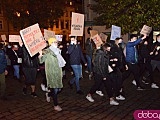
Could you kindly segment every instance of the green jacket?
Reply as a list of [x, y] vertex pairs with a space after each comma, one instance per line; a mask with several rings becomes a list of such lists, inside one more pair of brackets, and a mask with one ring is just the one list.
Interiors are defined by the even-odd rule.
[[40, 59], [39, 57], [40, 63], [46, 62], [45, 63], [45, 70], [47, 82], [47, 86], [51, 88], [61, 88], [63, 87], [62, 80], [62, 68], [60, 68], [58, 64], [58, 60], [56, 56], [53, 51], [52, 52], [49, 48], [45, 50], [44, 49], [44, 54]]

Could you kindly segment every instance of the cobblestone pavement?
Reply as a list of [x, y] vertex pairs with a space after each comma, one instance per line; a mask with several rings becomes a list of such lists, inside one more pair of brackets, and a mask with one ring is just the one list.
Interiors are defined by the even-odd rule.
[[[59, 95], [59, 101], [61, 108], [62, 106], [63, 111], [59, 112], [54, 111], [53, 106], [53, 101], [47, 103], [45, 99], [45, 93], [40, 89], [40, 85], [42, 77], [38, 73], [37, 80], [37, 90], [38, 98], [32, 98], [28, 91], [28, 95], [23, 96], [22, 91], [23, 83], [20, 83], [8, 76], [6, 80], [7, 84], [7, 93], [8, 99], [5, 101], [0, 99], [0, 120], [122, 120], [130, 120], [134, 119], [133, 114], [135, 110], [155, 110], [160, 109], [160, 89], [152, 89], [151, 90], [149, 86], [145, 86], [147, 89], [143, 91], [137, 91], [135, 86], [131, 82], [133, 78], [131, 75], [124, 83], [124, 87], [126, 99], [125, 101], [119, 101], [120, 105], [118, 106], [113, 106], [109, 105], [109, 101], [107, 96], [105, 92], [105, 97], [101, 97], [96, 94], [93, 96], [96, 102], [92, 103], [88, 102], [85, 97], [90, 88], [94, 81], [88, 79], [88, 75], [84, 72], [84, 78], [80, 81], [81, 87], [85, 94], [83, 95], [77, 95], [75, 89], [71, 90], [67, 84], [71, 76], [67, 73], [67, 79], [63, 79], [64, 85], [63, 91]], [[156, 82], [160, 84], [160, 79], [157, 77], [159, 73], [157, 71], [154, 75], [156, 79]]]

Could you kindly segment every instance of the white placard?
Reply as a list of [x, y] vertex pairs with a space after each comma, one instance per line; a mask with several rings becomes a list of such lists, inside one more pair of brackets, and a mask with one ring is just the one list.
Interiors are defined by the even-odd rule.
[[1, 39], [4, 41], [7, 40], [6, 37], [6, 35], [1, 35]]
[[113, 25], [112, 24], [111, 36], [110, 40], [114, 40], [118, 37], [121, 37], [121, 27], [120, 27]]
[[58, 41], [62, 41], [63, 35], [55, 35], [55, 36]]
[[9, 35], [9, 42], [17, 42], [21, 41], [21, 39], [20, 35]]
[[44, 48], [46, 47], [46, 41], [45, 41], [43, 36], [39, 27], [39, 26], [38, 22], [37, 24], [35, 24], [22, 30], [20, 30], [20, 34], [24, 43], [24, 44], [28, 51], [31, 57], [38, 53], [40, 51]]
[[81, 14], [72, 12], [72, 16], [71, 29], [71, 35], [74, 36], [83, 36], [84, 24], [84, 14]]
[[47, 42], [49, 38], [55, 38], [55, 32], [53, 31], [48, 30], [44, 29], [44, 37]]

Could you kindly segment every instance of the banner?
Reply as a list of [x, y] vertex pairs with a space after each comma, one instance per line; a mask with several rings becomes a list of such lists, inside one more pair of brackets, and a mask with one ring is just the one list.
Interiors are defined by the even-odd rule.
[[112, 24], [111, 36], [110, 40], [114, 40], [118, 37], [121, 37], [121, 27], [120, 27], [113, 25]]
[[72, 16], [71, 27], [71, 35], [74, 36], [83, 36], [84, 22], [84, 15], [82, 14], [72, 12]]
[[1, 39], [4, 41], [8, 40], [6, 39], [6, 35], [1, 35]]
[[146, 34], [148, 37], [151, 31], [152, 31], [152, 27], [150, 27], [146, 25], [144, 25], [140, 33], [141, 34]]
[[55, 32], [53, 31], [48, 30], [44, 29], [44, 38], [47, 42], [49, 38], [55, 38]]
[[24, 44], [28, 51], [31, 57], [38, 53], [40, 51], [44, 48], [46, 47], [46, 41], [45, 41], [43, 36], [39, 27], [39, 26], [38, 22], [37, 24], [35, 24], [22, 30], [20, 30], [20, 34], [24, 43]]
[[55, 35], [55, 36], [58, 41], [62, 41], [63, 35]]

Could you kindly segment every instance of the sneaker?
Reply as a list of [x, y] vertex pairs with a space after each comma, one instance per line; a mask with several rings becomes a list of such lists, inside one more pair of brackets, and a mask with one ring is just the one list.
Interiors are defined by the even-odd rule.
[[110, 103], [110, 105], [119, 105], [119, 103], [117, 101], [113, 100], [111, 100]]
[[137, 87], [137, 90], [146, 90], [142, 87]]
[[134, 80], [133, 79], [132, 84], [136, 86], [136, 81]]
[[46, 101], [49, 102], [50, 102], [50, 96], [49, 98], [48, 93], [46, 93]]
[[41, 84], [41, 87], [42, 91], [46, 91], [46, 88], [44, 84]]
[[117, 100], [125, 100], [125, 97], [121, 96], [123, 95], [118, 95], [120, 96], [116, 97]]
[[27, 88], [23, 88], [23, 95], [26, 95], [27, 93]]
[[34, 92], [33, 93], [32, 91], [31, 96], [35, 98], [37, 97], [37, 94]]
[[96, 95], [97, 93], [99, 96], [103, 96], [105, 95], [101, 92], [103, 91], [96, 91]]
[[84, 71], [87, 73], [89, 73], [89, 71], [87, 70]]
[[152, 83], [151, 86], [151, 88], [155, 88], [155, 89], [160, 87], [158, 86], [154, 83]]
[[142, 82], [145, 84], [149, 84], [149, 82], [147, 82], [147, 81], [143, 79]]
[[59, 111], [57, 112], [62, 111], [62, 108], [61, 107], [57, 105], [58, 106], [54, 106], [54, 110]]
[[88, 101], [93, 102], [94, 102], [94, 98], [93, 100], [92, 96], [88, 96], [87, 94], [86, 98]]
[[85, 94], [80, 90], [76, 92], [78, 93], [77, 94], [81, 95]]

